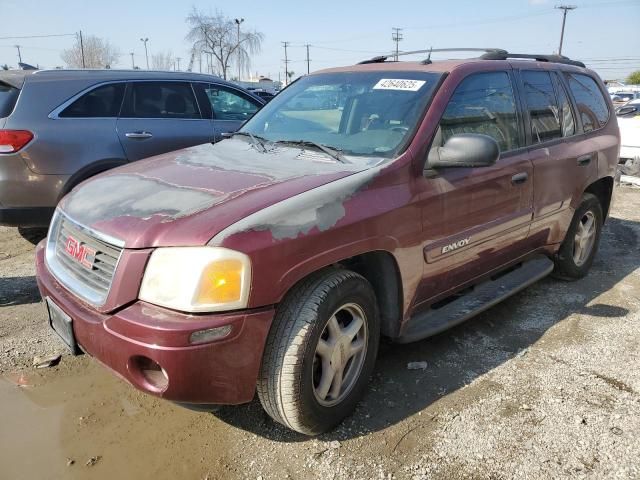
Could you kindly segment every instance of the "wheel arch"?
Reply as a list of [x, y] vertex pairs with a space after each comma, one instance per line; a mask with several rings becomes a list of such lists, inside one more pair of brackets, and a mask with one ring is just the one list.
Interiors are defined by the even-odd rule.
[[128, 161], [124, 159], [114, 158], [112, 159], [105, 159], [96, 161], [84, 166], [76, 172], [69, 178], [60, 192], [58, 199], [58, 202], [77, 185], [93, 176], [116, 167], [124, 165], [128, 163]]
[[591, 184], [585, 189], [584, 193], [590, 193], [596, 196], [600, 202], [603, 212], [603, 221], [606, 221], [610, 209], [613, 191], [614, 183], [613, 177], [608, 176], [599, 179]]

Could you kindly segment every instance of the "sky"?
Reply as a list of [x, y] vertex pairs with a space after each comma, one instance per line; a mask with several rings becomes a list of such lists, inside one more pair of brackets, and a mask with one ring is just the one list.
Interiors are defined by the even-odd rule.
[[[310, 44], [311, 71], [353, 63], [393, 50], [392, 27], [402, 28], [403, 39], [399, 45], [400, 50], [454, 47], [494, 47], [520, 53], [554, 53], [558, 48], [562, 17], [553, 0], [458, 0], [440, 1], [426, 0], [366, 1], [324, 0], [320, 2], [299, 0], [225, 2], [146, 0], [81, 1], [77, 0], [0, 0], [0, 64], [17, 65], [17, 44], [21, 45], [22, 61], [48, 68], [64, 65], [59, 54], [74, 43], [74, 35], [42, 38], [6, 38], [39, 35], [72, 34], [79, 31], [109, 40], [122, 54], [115, 67], [130, 68], [132, 51], [136, 65], [145, 66], [144, 46], [139, 38], [148, 38], [149, 54], [170, 51], [181, 60], [180, 68], [185, 69], [190, 55], [190, 46], [185, 38], [188, 29], [185, 19], [192, 7], [211, 14], [217, 10], [231, 18], [245, 18], [242, 28], [260, 31], [265, 35], [261, 52], [252, 58], [251, 73], [284, 79], [283, 41], [290, 42], [288, 54], [295, 77], [306, 72], [305, 44]], [[583, 61], [606, 79], [623, 79], [632, 71], [640, 69], [640, 0], [567, 0], [578, 8], [568, 13], [563, 50], [563, 54]], [[444, 57], [433, 54], [434, 59]]]

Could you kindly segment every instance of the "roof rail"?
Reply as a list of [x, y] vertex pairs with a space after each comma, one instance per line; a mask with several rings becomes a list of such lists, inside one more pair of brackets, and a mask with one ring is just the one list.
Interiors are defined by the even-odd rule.
[[582, 62], [574, 60], [562, 55], [552, 54], [551, 55], [545, 54], [525, 54], [509, 53], [505, 51], [501, 52], [487, 52], [479, 58], [490, 60], [506, 60], [510, 58], [519, 59], [532, 59], [538, 61], [565, 64], [585, 68], [585, 64]]
[[[431, 53], [446, 52], [484, 52], [479, 58], [486, 60], [506, 60], [510, 58], [514, 58], [531, 59], [539, 61], [566, 64], [585, 68], [585, 64], [579, 61], [573, 60], [565, 56], [553, 54], [524, 54], [510, 53], [504, 49], [494, 48], [441, 48], [439, 49], [430, 49], [400, 52], [397, 56], [402, 56], [420, 54], [426, 54], [429, 56], [422, 62], [426, 64], [431, 63], [430, 57]], [[394, 55], [381, 55], [359, 62], [359, 64], [382, 63]]]

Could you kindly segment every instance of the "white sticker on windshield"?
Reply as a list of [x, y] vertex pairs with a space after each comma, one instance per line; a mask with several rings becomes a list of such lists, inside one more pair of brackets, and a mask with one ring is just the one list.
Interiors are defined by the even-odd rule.
[[427, 82], [422, 80], [400, 79], [381, 79], [372, 89], [393, 90], [413, 91], [417, 91]]

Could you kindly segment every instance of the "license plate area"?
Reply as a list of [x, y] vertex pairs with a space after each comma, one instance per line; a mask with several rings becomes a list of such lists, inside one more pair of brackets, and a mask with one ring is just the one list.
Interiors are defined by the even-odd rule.
[[79, 351], [73, 330], [72, 319], [48, 297], [45, 299], [49, 318], [49, 323], [52, 328], [74, 355], [78, 355]]

